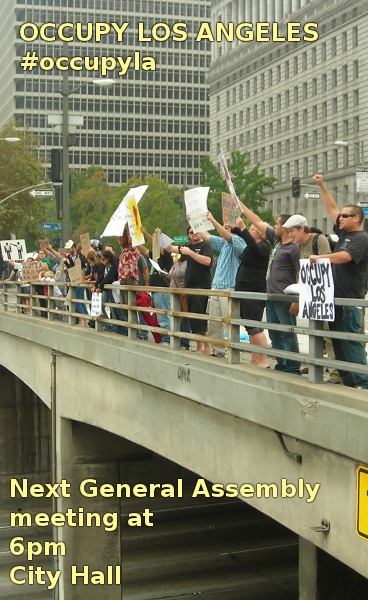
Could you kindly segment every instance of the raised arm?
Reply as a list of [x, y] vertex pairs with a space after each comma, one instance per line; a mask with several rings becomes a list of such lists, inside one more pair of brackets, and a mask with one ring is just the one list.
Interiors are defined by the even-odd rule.
[[206, 218], [213, 224], [218, 232], [225, 241], [230, 242], [232, 241], [232, 239], [230, 231], [228, 231], [218, 222], [216, 220], [213, 216], [211, 212], [208, 211], [206, 214]]
[[334, 223], [335, 223], [340, 212], [340, 211], [336, 202], [324, 183], [323, 178], [321, 174], [314, 174], [313, 179], [317, 184], [321, 190], [322, 200], [324, 204], [326, 209], [330, 215]]
[[248, 221], [256, 227], [264, 234], [265, 234], [268, 224], [261, 219], [261, 218], [248, 208], [239, 200], [240, 205], [242, 209], [244, 215]]

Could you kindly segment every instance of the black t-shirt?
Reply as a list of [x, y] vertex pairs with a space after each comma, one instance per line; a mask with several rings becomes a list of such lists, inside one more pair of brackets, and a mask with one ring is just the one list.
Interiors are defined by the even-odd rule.
[[[173, 260], [171, 254], [166, 250], [164, 250], [164, 254], [160, 254], [160, 256], [157, 261], [157, 262], [162, 270], [169, 272], [173, 264]], [[149, 286], [158, 287], [169, 287], [169, 285], [164, 278], [160, 276], [158, 272], [152, 268], [149, 279]], [[152, 260], [152, 251], [149, 251], [149, 256]], [[151, 266], [151, 263], [148, 264]]]
[[366, 232], [362, 230], [353, 232], [341, 231], [334, 229], [339, 236], [339, 240], [336, 245], [335, 252], [347, 251], [351, 256], [353, 260], [349, 262], [341, 264], [332, 264], [332, 269], [334, 280], [335, 291], [334, 293], [335, 297], [348, 298], [364, 298], [366, 294], [366, 283], [368, 268], [368, 236]]
[[241, 262], [236, 276], [235, 291], [242, 291], [267, 292], [266, 276], [271, 248], [270, 243], [266, 241], [261, 241], [257, 243], [247, 230], [238, 233], [248, 245], [239, 257]]
[[213, 252], [211, 242], [202, 241], [201, 243], [188, 245], [189, 249], [200, 255], [208, 256], [212, 259], [208, 266], [198, 263], [195, 259], [188, 255], [186, 255], [187, 259], [187, 267], [185, 275], [185, 287], [197, 289], [211, 289], [211, 267]]

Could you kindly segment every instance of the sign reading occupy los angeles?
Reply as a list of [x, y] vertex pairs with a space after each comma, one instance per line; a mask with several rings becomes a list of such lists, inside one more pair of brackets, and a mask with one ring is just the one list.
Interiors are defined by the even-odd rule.
[[299, 317], [304, 318], [325, 321], [333, 321], [335, 312], [334, 305], [334, 285], [330, 259], [318, 259], [315, 264], [311, 264], [309, 259], [300, 259], [300, 277]]

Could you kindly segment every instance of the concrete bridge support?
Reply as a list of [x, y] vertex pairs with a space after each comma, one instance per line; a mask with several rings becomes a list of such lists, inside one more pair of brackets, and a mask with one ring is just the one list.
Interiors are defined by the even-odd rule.
[[299, 600], [345, 600], [352, 597], [356, 600], [362, 600], [368, 597], [368, 579], [367, 579], [302, 537], [299, 537]]
[[[9, 481], [11, 477], [22, 477], [26, 476], [31, 483], [37, 480], [38, 482], [49, 481], [50, 467], [50, 448], [51, 426], [50, 411], [32, 390], [12, 373], [5, 368], [0, 366], [0, 491], [0, 499], [3, 506], [9, 505], [10, 501], [9, 489]], [[45, 377], [48, 377], [49, 366], [47, 363]]]
[[[62, 527], [54, 527], [54, 540], [65, 543], [65, 556], [59, 556], [58, 568], [61, 572], [59, 582], [59, 600], [100, 600], [103, 594], [104, 600], [120, 600], [122, 580], [120, 539], [120, 520], [123, 498], [112, 497], [92, 496], [92, 489], [109, 483], [115, 489], [120, 480], [121, 465], [126, 462], [139, 465], [141, 461], [152, 459], [152, 453], [124, 439], [98, 428], [57, 416], [56, 423], [56, 440], [57, 482], [67, 481], [68, 486], [66, 493], [55, 501], [54, 511], [64, 514], [68, 512], [75, 516], [69, 518], [78, 526], [73, 526], [71, 522]], [[89, 525], [88, 513], [94, 514]]]

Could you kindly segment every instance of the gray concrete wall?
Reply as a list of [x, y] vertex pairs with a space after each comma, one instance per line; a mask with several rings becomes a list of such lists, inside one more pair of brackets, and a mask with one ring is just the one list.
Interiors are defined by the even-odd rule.
[[[58, 417], [84, 422], [123, 437], [181, 465], [215, 483], [274, 483], [280, 488], [282, 478], [296, 485], [299, 479], [313, 486], [321, 483], [315, 501], [307, 503], [308, 494], [303, 489], [303, 498], [246, 498], [247, 502], [367, 577], [368, 543], [357, 536], [355, 529], [356, 507], [356, 468], [360, 461], [368, 463], [367, 434], [367, 407], [364, 392], [355, 391], [349, 399], [344, 396], [344, 389], [336, 390], [327, 385], [312, 385], [300, 379], [241, 366], [229, 366], [165, 348], [148, 347], [143, 344], [88, 331], [77, 331], [60, 324], [51, 327], [31, 320], [8, 317], [0, 322], [0, 327], [6, 334], [0, 333], [0, 363], [8, 360], [2, 344], [12, 331], [11, 343], [20, 352], [27, 339], [32, 339], [33, 356], [43, 352], [48, 344], [65, 354], [56, 358], [56, 392]], [[288, 449], [302, 455], [302, 463], [298, 464], [283, 453], [273, 429], [283, 431]], [[332, 526], [328, 534], [315, 533], [311, 528], [320, 524], [322, 518], [328, 520]]]

